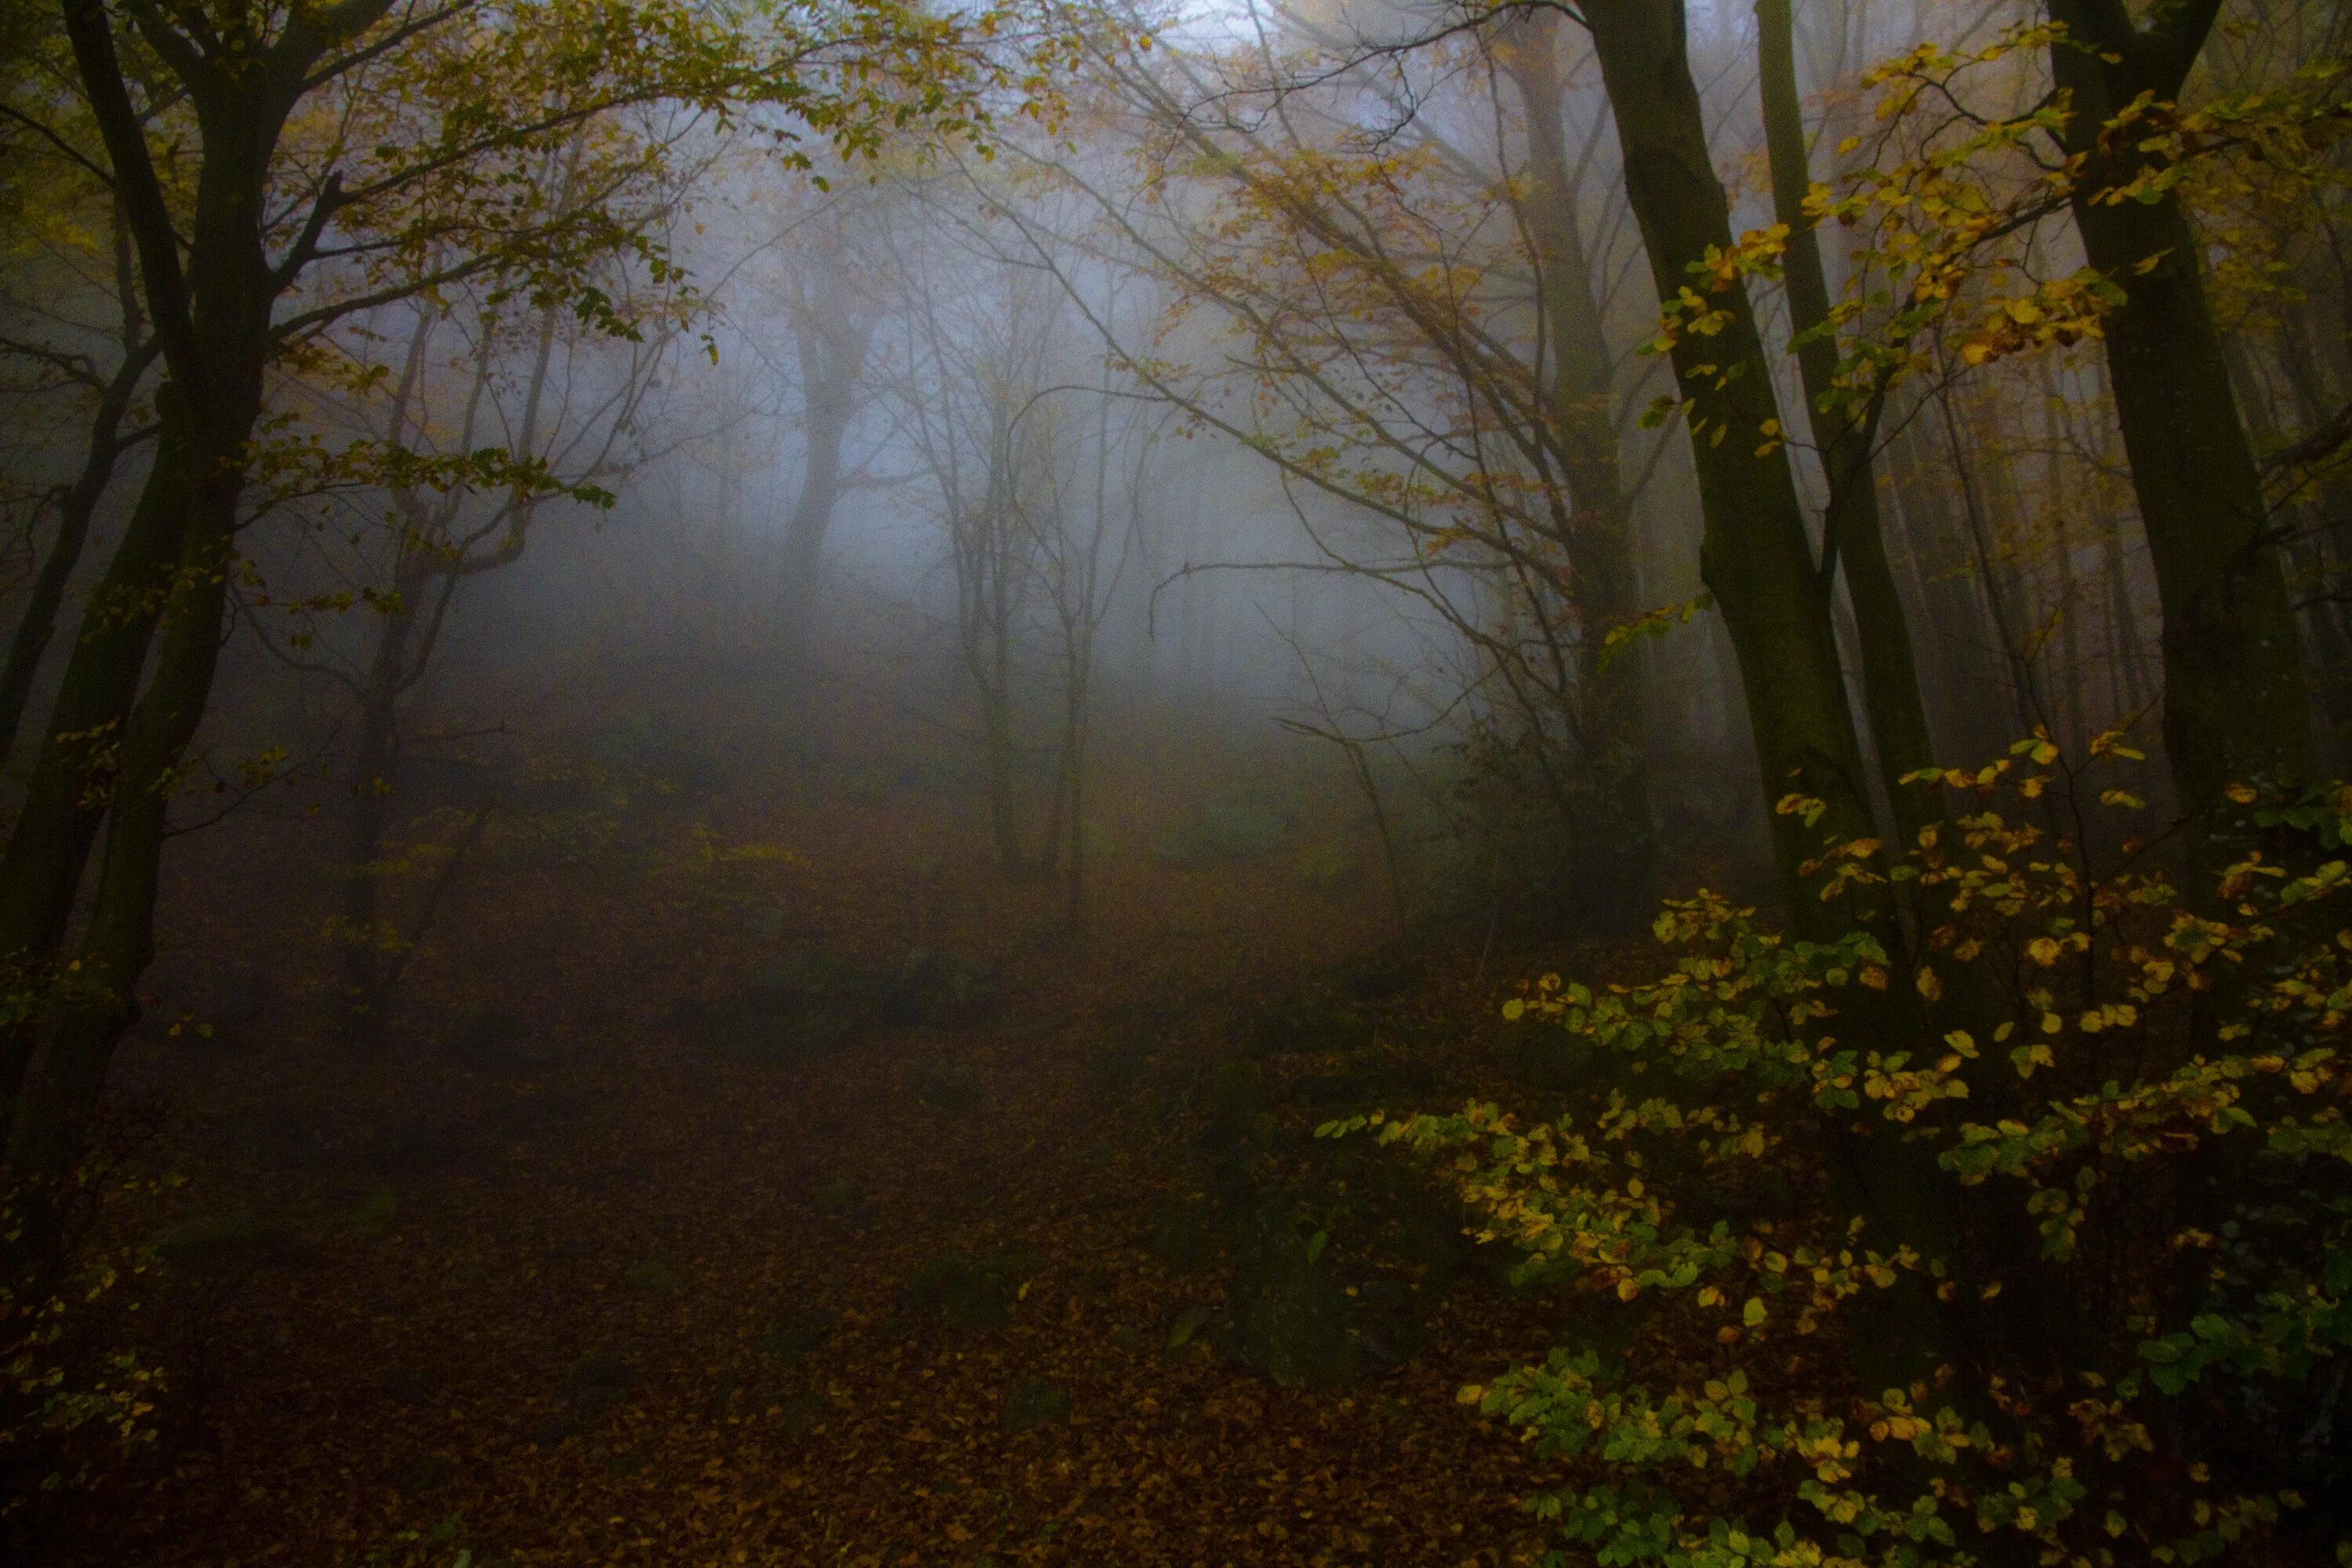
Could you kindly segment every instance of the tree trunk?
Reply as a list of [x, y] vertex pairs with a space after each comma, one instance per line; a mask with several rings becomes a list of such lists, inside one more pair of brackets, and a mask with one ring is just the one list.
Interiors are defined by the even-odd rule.
[[1812, 182], [1795, 66], [1790, 0], [1758, 0], [1759, 51], [1763, 116], [1777, 218], [1790, 229], [1783, 273], [1801, 373], [1811, 435], [1826, 476], [1825, 550], [1843, 570], [1861, 652], [1862, 685], [1880, 773], [1901, 839], [1907, 845], [1942, 818], [1938, 795], [1902, 780], [1936, 763], [1909, 626], [1883, 538], [1873, 454], [1874, 421], [1857, 419], [1850, 409], [1823, 405], [1835, 395], [1838, 349], [1830, 329], [1830, 296], [1816, 229], [1803, 209]]
[[1981, 405], [1966, 423], [1976, 441], [1965, 449], [1961, 444], [1962, 421], [1953, 408], [1949, 386], [1936, 392], [1938, 412], [1974, 554], [1977, 574], [1985, 586], [1988, 606], [2019, 714], [2017, 733], [2003, 739], [1996, 752], [2036, 726], [2050, 724], [2051, 711], [2038, 666], [2041, 641], [2018, 542], [2026, 530], [2021, 501], [2012, 468], [2013, 457], [2001, 444], [2001, 412], [1998, 406]]
[[[2320, 726], [2318, 749], [2322, 771], [2332, 777], [2339, 771], [2343, 742], [2352, 728], [2352, 635], [2338, 590], [2340, 552], [2330, 547], [2343, 519], [2352, 515], [2352, 496], [2336, 468], [2329, 464], [2318, 478], [2315, 492], [2307, 489], [2298, 508], [2305, 525], [2284, 531], [2290, 591], [2307, 632], [2315, 709]], [[2311, 344], [2326, 341], [2326, 327], [2308, 302], [2286, 308], [2277, 359], [2293, 398], [2292, 425], [2305, 431], [2317, 430], [2331, 420], [2337, 402], [2323, 387]], [[2250, 342], [2231, 343], [2233, 374], [2241, 389], [2251, 437], [2273, 449], [2288, 445], [2280, 418], [2262, 398]]]
[[[1826, 581], [1816, 566], [1785, 445], [1766, 439], [1779, 411], [1755, 317], [1737, 279], [1706, 300], [1726, 318], [1713, 335], [1679, 334], [1673, 352], [1705, 512], [1701, 575], [1715, 595], [1737, 654], [1767, 802], [1795, 793], [1821, 802], [1818, 822], [1775, 811], [1770, 833], [1791, 929], [1802, 938], [1850, 931], [1857, 911], [1819, 898], [1817, 875], [1804, 869], [1829, 839], [1875, 837], [1869, 782], [1838, 655]], [[1700, 100], [1688, 68], [1684, 6], [1655, 0], [1588, 0], [1583, 10], [1595, 41], [1623, 153], [1627, 187], [1661, 300], [1675, 300], [1710, 254], [1731, 247], [1727, 198], [1709, 156]], [[1865, 1127], [1838, 1131], [1830, 1149], [1846, 1211], [1865, 1219], [1876, 1247], [1907, 1244], [1932, 1259], [1961, 1258], [1952, 1188], [1929, 1149]], [[1958, 1355], [1964, 1337], [1950, 1310], [1908, 1274], [1869, 1314], [1855, 1344], [1855, 1372], [1868, 1393], [1906, 1385]], [[1844, 1003], [1843, 1031], [1906, 1040], [1917, 1027], [1895, 998], [1856, 988]]]
[[1958, 513], [1951, 500], [1961, 479], [1938, 455], [1924, 424], [1937, 415], [1925, 405], [1910, 413], [1890, 451], [1909, 545], [1920, 578], [1919, 603], [1938, 652], [1929, 667], [1942, 679], [1939, 710], [1946, 727], [1941, 753], [1972, 768], [2000, 755], [2027, 728], [2002, 647], [1998, 616], [1989, 605], [1992, 588], [1978, 563], [1970, 521]]
[[1014, 745], [1010, 731], [1011, 721], [1003, 701], [987, 700], [984, 721], [983, 759], [986, 769], [992, 837], [1000, 872], [1016, 876], [1026, 868], [1018, 828], [1018, 803]]
[[[179, 764], [205, 710], [218, 649], [249, 438], [259, 416], [274, 300], [284, 284], [262, 250], [260, 223], [271, 153], [311, 65], [343, 37], [331, 28], [295, 26], [234, 85], [194, 50], [173, 68], [188, 79], [204, 151], [188, 221], [174, 225], [116, 55], [109, 15], [97, 0], [62, 0], [60, 10], [82, 85], [106, 148], [165, 365], [155, 461], [131, 521], [86, 610], [50, 723], [0, 862], [0, 958], [40, 969], [56, 961], [101, 819], [111, 817], [81, 982], [96, 992], [58, 1024], [34, 1073], [35, 1030], [20, 1026], [0, 1043], [0, 1101], [8, 1102], [7, 1160], [51, 1173], [70, 1167], [116, 1041], [136, 1016], [135, 983], [150, 954], [153, 893]], [[334, 26], [363, 28], [375, 18], [365, 5], [336, 13]], [[159, 625], [165, 629], [142, 697], [142, 680]]]
[[[118, 747], [159, 620], [169, 599], [182, 545], [207, 459], [183, 399], [168, 385], [159, 398], [164, 416], [153, 466], [121, 540], [92, 593], [5, 852], [0, 854], [0, 958], [38, 970], [53, 959], [66, 931], [82, 875], [119, 775]], [[18, 1026], [0, 1041], [0, 1100], [18, 1094], [35, 1042], [30, 1026]]]
[[66, 590], [80, 561], [94, 513], [126, 446], [120, 429], [138, 384], [152, 360], [151, 351], [133, 345], [114, 378], [103, 389], [91, 423], [83, 467], [72, 483], [58, 495], [58, 530], [33, 583], [0, 674], [0, 764], [13, 752], [42, 657], [53, 636]]
[[[1776, 811], [1770, 826], [1773, 850], [1792, 922], [1801, 932], [1819, 934], [1843, 927], [1843, 916], [1822, 903], [1804, 866], [1820, 853], [1822, 836], [1856, 840], [1875, 836], [1868, 784], [1835, 644], [1826, 587], [1816, 568], [1806, 521], [1783, 447], [1758, 454], [1780, 415], [1755, 319], [1744, 290], [1736, 281], [1706, 300], [1728, 317], [1718, 334], [1680, 337], [1672, 351], [1706, 517], [1700, 566], [1735, 645], [1767, 803], [1795, 793], [1824, 803], [1818, 825]], [[1731, 246], [1727, 202], [1706, 141], [1701, 103], [1688, 69], [1683, 6], [1650, 0], [1596, 0], [1584, 8], [1601, 61], [1623, 155], [1628, 191], [1661, 300], [1674, 300], [1710, 253]]]
[[357, 1033], [373, 1037], [382, 1029], [384, 1000], [381, 858], [398, 758], [398, 699], [407, 683], [409, 647], [416, 613], [410, 595], [425, 587], [421, 573], [404, 573], [418, 581], [399, 583], [394, 607], [385, 613], [358, 701], [358, 722], [351, 765], [352, 803], [346, 826], [341, 898], [343, 987], [349, 1019]]
[[2150, 699], [2146, 681], [2146, 656], [2138, 627], [2138, 613], [2131, 590], [2129, 564], [2124, 554], [2121, 520], [2106, 514], [2100, 519], [2103, 576], [2108, 595], [2113, 651], [2116, 670], [2113, 687], [2117, 722], [2144, 710]]
[[847, 429], [856, 411], [858, 384], [876, 323], [870, 315], [859, 315], [839, 274], [839, 257], [819, 258], [824, 268], [815, 294], [797, 325], [804, 397], [804, 450], [802, 480], [784, 535], [782, 619], [787, 665], [797, 674], [809, 658], [820, 586], [825, 539], [842, 492], [841, 458]]
[[1522, 101], [1527, 122], [1525, 218], [1538, 262], [1543, 341], [1549, 355], [1549, 411], [1571, 510], [1560, 529], [1570, 562], [1570, 591], [1579, 622], [1575, 725], [1591, 785], [1575, 803], [1580, 892], [1585, 916], [1612, 928], [1638, 918], [1648, 903], [1657, 846], [1647, 778], [1646, 728], [1641, 660], [1609, 657], [1604, 636], [1642, 613], [1631, 547], [1631, 509], [1626, 498], [1613, 417], [1612, 366], [1578, 219], [1575, 184], [1563, 133], [1564, 90], [1558, 64], [1557, 15], [1535, 9], [1514, 20], [1499, 57]]
[[[6, 1157], [11, 1167], [44, 1177], [63, 1177], [78, 1156], [89, 1118], [98, 1106], [113, 1049], [138, 1015], [135, 984], [152, 956], [152, 916], [162, 856], [180, 763], [204, 714], [217, 658], [242, 480], [225, 451], [188, 498], [184, 540], [164, 606], [165, 627], [148, 684], [123, 722], [110, 796], [104, 808], [81, 800], [58, 826], [75, 826], [106, 810], [107, 832], [81, 977], [90, 989], [60, 1017], [14, 1111]], [[52, 811], [41, 820], [21, 816], [10, 847], [59, 815]], [[61, 930], [34, 949], [54, 950]], [[257, 413], [258, 374], [249, 383]], [[238, 411], [231, 408], [223, 425], [234, 424]]]
[[1067, 930], [1075, 937], [1083, 931], [1085, 901], [1086, 843], [1085, 806], [1086, 680], [1074, 676], [1066, 701], [1064, 767], [1068, 805], [1068, 826], [1065, 915]]
[[2194, 896], [2210, 897], [2208, 840], [2226, 805], [2224, 785], [2257, 776], [2290, 782], [2312, 777], [2315, 765], [2311, 709], [2292, 606], [2271, 534], [2265, 497], [2206, 296], [2197, 235], [2174, 195], [2107, 204], [2100, 196], [2137, 174], [2142, 159], [2128, 134], [2109, 145], [2103, 128], [2144, 92], [2164, 100], [2178, 95], [2211, 19], [2211, 5], [2176, 6], [2147, 30], [2136, 26], [2123, 0], [2051, 0], [2050, 12], [2083, 47], [2062, 43], [2050, 52], [2054, 79], [2071, 97], [2068, 149], [2086, 160], [2072, 205], [2089, 262], [2126, 291], [2103, 334], [2118, 418], [2156, 574], [2163, 617], [2164, 731], [2168, 759], [2189, 826]]

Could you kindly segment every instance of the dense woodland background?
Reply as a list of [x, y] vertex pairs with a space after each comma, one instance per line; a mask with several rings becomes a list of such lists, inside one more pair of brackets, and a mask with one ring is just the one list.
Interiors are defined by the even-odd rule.
[[0, 0], [0, 1538], [29, 1562], [185, 1563], [2070, 1563], [2352, 1561], [2352, 1186], [2341, 1037], [2352, 1014], [2352, 16], [2325, 0], [1463, 0], [1197, 6], [818, 0]]

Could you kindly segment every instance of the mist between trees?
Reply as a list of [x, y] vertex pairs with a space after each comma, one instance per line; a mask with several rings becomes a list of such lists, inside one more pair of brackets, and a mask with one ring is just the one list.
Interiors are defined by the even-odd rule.
[[877, 0], [5, 1], [0, 46], [0, 1525], [59, 1562], [796, 1562], [2346, 1563], [2349, 1001], [2352, 472], [2351, 16], [2319, 0], [1526, 0], [953, 8]]

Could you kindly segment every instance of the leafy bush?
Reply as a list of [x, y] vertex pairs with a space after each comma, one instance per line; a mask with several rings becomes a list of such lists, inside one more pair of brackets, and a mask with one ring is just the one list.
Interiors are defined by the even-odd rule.
[[100, 1202], [124, 1184], [102, 1138], [76, 1173], [54, 1184], [18, 1183], [0, 1192], [0, 1540], [5, 1540], [39, 1500], [92, 1485], [154, 1440], [163, 1376], [123, 1342], [110, 1322], [107, 1303], [148, 1266], [138, 1249], [87, 1246], [88, 1228]]
[[[1648, 984], [1592, 987], [1546, 975], [1504, 1011], [1546, 1028], [1581, 1091], [1557, 1121], [1530, 1125], [1496, 1107], [1329, 1123], [1327, 1134], [1368, 1126], [1442, 1170], [1492, 1237], [1519, 1247], [1518, 1277], [1641, 1308], [1710, 1362], [1706, 1374], [1667, 1385], [1609, 1346], [1571, 1342], [1463, 1395], [1569, 1463], [1570, 1484], [1535, 1504], [1601, 1563], [2195, 1563], [2295, 1531], [2325, 1540], [2345, 1529], [2345, 1348], [2352, 1343], [2352, 1204], [2341, 1037], [2352, 1015], [2351, 789], [2236, 790], [2238, 838], [2208, 898], [2185, 900], [2154, 866], [2153, 843], [2105, 831], [2142, 803], [2098, 776], [2137, 759], [2108, 735], [2074, 763], [2040, 736], [1981, 773], [1929, 775], [1969, 806], [1898, 856], [1872, 841], [1832, 846], [1815, 868], [1842, 935], [1794, 941], [1711, 892], [1667, 904], [1654, 928], [1674, 967]], [[1725, 1200], [1779, 1183], [1783, 1213]]]
[[886, 1012], [898, 1021], [949, 1029], [969, 1029], [994, 1020], [1002, 1006], [1002, 986], [994, 972], [982, 963], [957, 955], [925, 947], [909, 952], [889, 986], [886, 1000]]

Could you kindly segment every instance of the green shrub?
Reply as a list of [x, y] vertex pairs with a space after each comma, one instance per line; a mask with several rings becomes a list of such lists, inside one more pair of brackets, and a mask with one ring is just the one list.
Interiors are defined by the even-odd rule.
[[2287, 795], [2241, 787], [2240, 849], [2209, 901], [2181, 899], [2131, 837], [2106, 859], [2037, 825], [2140, 804], [2096, 775], [2137, 758], [2111, 736], [2074, 763], [2039, 736], [1993, 768], [1927, 780], [1968, 793], [1971, 808], [1898, 856], [1872, 842], [1830, 846], [1819, 868], [1849, 928], [1834, 942], [1791, 941], [1713, 893], [1668, 903], [1654, 930], [1674, 964], [1651, 984], [1594, 988], [1546, 976], [1504, 1009], [1619, 1070], [1592, 1076], [1567, 1115], [1530, 1124], [1490, 1104], [1385, 1122], [1379, 1136], [1427, 1157], [1480, 1219], [1479, 1233], [1519, 1248], [1518, 1278], [1617, 1303], [1669, 1302], [1680, 1345], [1710, 1352], [1706, 1375], [1653, 1383], [1637, 1338], [1567, 1343], [1463, 1396], [1527, 1432], [1574, 1478], [1536, 1506], [1602, 1563], [2192, 1563], [2267, 1540], [2305, 1505], [2345, 1496], [2343, 1352], [2352, 1345], [2352, 1138], [2340, 1039], [2352, 1016], [2351, 787]]
[[[126, 1342], [109, 1310], [113, 1299], [148, 1268], [152, 1255], [145, 1249], [94, 1247], [85, 1242], [100, 1203], [125, 1186], [102, 1152], [105, 1141], [100, 1138], [81, 1168], [62, 1182], [0, 1188], [0, 1539], [6, 1539], [37, 1504], [96, 1484], [152, 1442], [166, 1379]], [[32, 1238], [45, 1233], [59, 1238], [52, 1247], [38, 1247]]]

